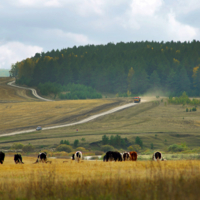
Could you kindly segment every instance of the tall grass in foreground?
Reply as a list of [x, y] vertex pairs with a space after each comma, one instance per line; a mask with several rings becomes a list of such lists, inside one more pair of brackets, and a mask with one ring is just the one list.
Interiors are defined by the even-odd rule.
[[[24, 173], [24, 174], [16, 179], [8, 181], [1, 181], [0, 186], [0, 199], [15, 199], [22, 200], [29, 199], [33, 200], [44, 199], [95, 199], [99, 200], [120, 199], [138, 199], [136, 200], [145, 199], [179, 200], [190, 199], [194, 200], [200, 198], [200, 174], [199, 161], [187, 161], [180, 164], [176, 161], [163, 162], [138, 162], [138, 164], [131, 164], [134, 162], [114, 163], [107, 163], [97, 162], [88, 162], [72, 164], [71, 163], [63, 164], [66, 168], [66, 173], [68, 173], [70, 165], [75, 168], [79, 176], [71, 175], [65, 176], [66, 174], [62, 175], [56, 165], [44, 165], [37, 170], [33, 171], [29, 174]], [[91, 172], [81, 174], [81, 168], [85, 168], [88, 163]], [[123, 168], [126, 164], [130, 166], [130, 169], [123, 170]], [[117, 171], [116, 164], [119, 167]], [[104, 171], [103, 166], [105, 166], [105, 174]], [[140, 168], [131, 168], [137, 166]], [[26, 170], [25, 166], [22, 170]], [[16, 173], [14, 176], [18, 176]]]

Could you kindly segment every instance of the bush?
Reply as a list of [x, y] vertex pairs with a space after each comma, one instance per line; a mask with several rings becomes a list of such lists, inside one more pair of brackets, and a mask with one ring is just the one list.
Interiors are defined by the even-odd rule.
[[197, 110], [195, 106], [193, 109], [192, 107], [192, 111], [196, 111]]
[[137, 145], [129, 146], [128, 149], [130, 151], [134, 151], [138, 152], [142, 149], [141, 148], [140, 146], [136, 144]]
[[184, 144], [179, 145], [177, 144], [172, 144], [174, 145], [170, 145], [168, 148], [168, 151], [175, 152], [180, 152], [186, 150], [187, 150], [187, 146]]
[[83, 152], [87, 150], [83, 147], [78, 147], [77, 146], [76, 151], [80, 151]]
[[14, 143], [11, 147], [11, 149], [22, 149], [24, 145], [20, 143]]
[[26, 153], [29, 152], [33, 152], [35, 148], [33, 145], [29, 144], [27, 145], [26, 145], [22, 147], [22, 151]]
[[188, 112], [188, 108], [186, 108], [186, 112]]
[[101, 150], [105, 152], [109, 151], [113, 151], [114, 149], [114, 147], [110, 145], [103, 145], [101, 148]]
[[68, 153], [73, 151], [72, 147], [70, 145], [62, 144], [57, 147], [56, 148], [57, 151], [63, 151], [68, 152]]

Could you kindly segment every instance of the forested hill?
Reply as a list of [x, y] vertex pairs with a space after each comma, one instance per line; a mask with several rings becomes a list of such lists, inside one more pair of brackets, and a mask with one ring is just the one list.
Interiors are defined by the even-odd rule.
[[36, 86], [40, 83], [51, 82], [55, 82], [66, 86], [69, 83], [82, 84], [86, 86], [90, 86], [100, 92], [119, 93], [125, 93], [142, 94], [150, 90], [158, 89], [159, 88], [164, 91], [169, 91], [173, 94], [179, 94], [185, 91], [190, 95], [200, 96], [200, 42], [195, 40], [191, 42], [157, 42], [133, 42], [125, 43], [121, 42], [116, 44], [110, 43], [106, 45], [89, 45], [70, 48], [48, 52], [36, 53], [34, 57], [24, 60], [13, 65], [11, 71], [13, 75], [17, 77], [18, 83], [25, 84], [31, 86]]

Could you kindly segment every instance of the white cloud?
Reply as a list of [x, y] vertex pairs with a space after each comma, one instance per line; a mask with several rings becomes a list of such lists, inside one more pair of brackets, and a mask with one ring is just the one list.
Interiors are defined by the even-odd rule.
[[78, 14], [82, 16], [88, 16], [92, 14], [98, 15], [102, 15], [104, 14], [104, 10], [105, 0], [78, 0], [76, 1], [72, 0], [71, 3], [72, 5], [73, 3], [73, 6], [77, 13]]
[[179, 1], [174, 1], [172, 5], [171, 6], [171, 7], [173, 11], [174, 12], [181, 13], [185, 14], [191, 12], [195, 10], [199, 10], [200, 8], [200, 1], [198, 0], [177, 0]]
[[5, 44], [0, 44], [0, 68], [9, 69], [10, 69], [11, 65], [12, 64], [17, 63], [15, 62], [20, 61], [27, 58], [35, 55], [35, 53], [40, 52], [44, 49], [38, 46], [34, 46], [26, 45], [22, 43], [18, 42], [9, 42]]
[[44, 31], [44, 35], [53, 35], [54, 38], [58, 38], [58, 39], [63, 41], [63, 43], [70, 42], [68, 41], [73, 41], [75, 45], [76, 44], [81, 45], [85, 45], [89, 43], [88, 37], [83, 34], [79, 34], [70, 32], [65, 32], [59, 29], [49, 29], [51, 30], [46, 30]]
[[155, 12], [162, 6], [163, 2], [162, 0], [132, 0], [132, 2], [130, 6], [131, 6], [131, 14], [134, 15], [139, 15], [150, 16], [154, 15]]
[[195, 28], [188, 25], [182, 24], [175, 19], [175, 14], [171, 13], [168, 16], [168, 30], [167, 28], [168, 33], [173, 40], [186, 41], [195, 39], [196, 35], [197, 37], [198, 29]]

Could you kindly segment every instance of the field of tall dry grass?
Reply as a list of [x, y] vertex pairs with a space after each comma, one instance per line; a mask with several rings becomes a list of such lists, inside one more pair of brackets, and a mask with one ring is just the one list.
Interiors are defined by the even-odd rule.
[[37, 158], [23, 157], [24, 165], [15, 165], [13, 161], [13, 157], [6, 157], [4, 164], [0, 166], [0, 199], [24, 199], [38, 199], [119, 199], [164, 199], [174, 200], [193, 199], [199, 199], [200, 193], [200, 161], [175, 161], [153, 162], [154, 161], [118, 162], [88, 161], [82, 161], [80, 164], [70, 160], [64, 164], [62, 159], [51, 159], [53, 164], [32, 164]]

